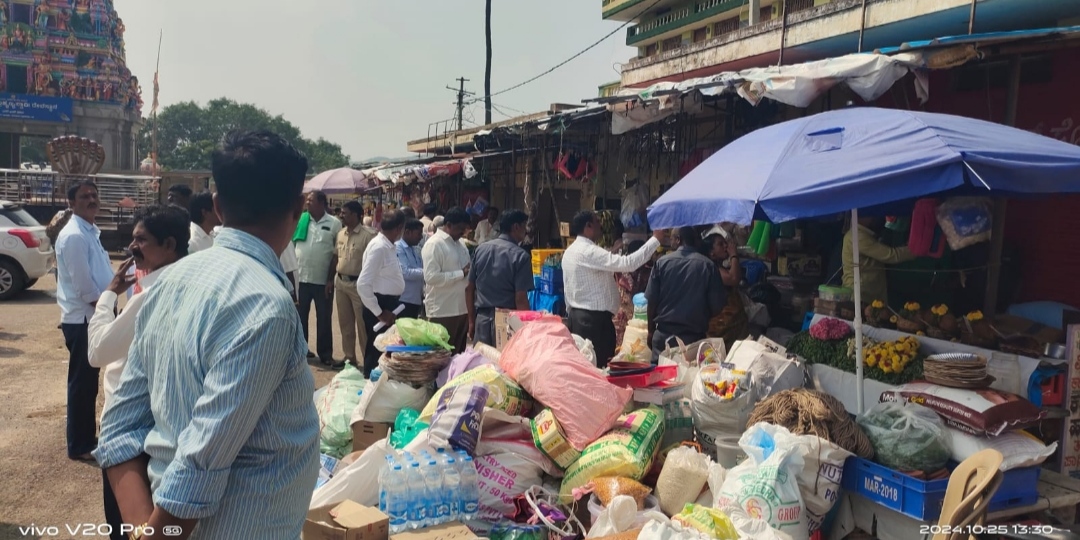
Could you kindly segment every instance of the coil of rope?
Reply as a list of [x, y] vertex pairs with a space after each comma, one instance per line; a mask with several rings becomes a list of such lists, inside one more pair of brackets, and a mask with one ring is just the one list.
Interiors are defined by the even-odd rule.
[[835, 444], [846, 450], [866, 459], [872, 459], [875, 453], [871, 442], [854, 420], [849, 417], [843, 404], [835, 397], [818, 391], [799, 388], [780, 392], [758, 403], [749, 418], [747, 427], [764, 422], [784, 427], [796, 435], [812, 434]]

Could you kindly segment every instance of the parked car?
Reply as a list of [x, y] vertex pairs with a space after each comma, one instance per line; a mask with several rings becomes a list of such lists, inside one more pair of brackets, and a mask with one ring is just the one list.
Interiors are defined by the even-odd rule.
[[29, 213], [16, 203], [0, 200], [0, 301], [7, 300], [35, 284], [37, 280], [47, 274], [55, 265], [55, 253], [46, 232], [46, 227], [37, 222]]

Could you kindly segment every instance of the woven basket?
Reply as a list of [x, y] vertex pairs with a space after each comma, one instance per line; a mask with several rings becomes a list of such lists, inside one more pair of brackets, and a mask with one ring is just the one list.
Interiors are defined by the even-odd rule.
[[922, 331], [926, 328], [926, 325], [920, 321], [908, 319], [901, 317], [897, 317], [896, 328], [901, 331], [912, 334]]
[[437, 351], [418, 353], [404, 353], [398, 352], [382, 356], [379, 362], [380, 366], [388, 378], [401, 382], [417, 385], [423, 385], [435, 381], [440, 371], [448, 365], [453, 356], [450, 351], [438, 350]]

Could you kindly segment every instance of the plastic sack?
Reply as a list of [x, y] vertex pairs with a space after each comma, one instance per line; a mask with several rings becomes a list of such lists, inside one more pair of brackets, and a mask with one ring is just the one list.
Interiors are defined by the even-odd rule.
[[599, 369], [588, 363], [576, 346], [568, 329], [558, 318], [545, 317], [522, 326], [506, 346], [500, 359], [500, 366], [508, 376], [517, 381], [537, 400], [551, 408], [570, 444], [577, 450], [583, 450], [612, 427], [633, 395], [633, 389], [618, 387], [610, 383]]
[[403, 382], [392, 380], [386, 377], [381, 377], [366, 385], [352, 414], [351, 423], [362, 421], [385, 423], [395, 422], [400, 412], [404, 409], [421, 409], [429, 402], [432, 392], [429, 386], [422, 386], [418, 388]]
[[740, 537], [731, 520], [725, 513], [719, 510], [694, 504], [686, 504], [680, 513], [672, 517], [672, 521], [706, 534], [715, 539], [722, 540], [739, 540]]
[[887, 467], [900, 471], [920, 471], [931, 472], [943, 468], [950, 457], [945, 432], [946, 428], [938, 415], [934, 411], [915, 404], [889, 403], [879, 403], [865, 412], [857, 421], [873, 445], [876, 456], [876, 461]]
[[749, 458], [728, 472], [718, 493], [716, 507], [726, 512], [730, 509], [742, 510], [752, 519], [763, 519], [773, 528], [785, 532], [796, 540], [807, 540], [809, 536], [809, 525], [797, 479], [799, 473], [803, 466], [803, 460], [799, 453], [797, 440], [786, 429], [759, 422], [747, 429], [740, 439], [739, 444]]
[[620, 361], [643, 363], [651, 363], [652, 350], [648, 340], [648, 330], [646, 321], [635, 319], [631, 319], [627, 324], [623, 336], [618, 355]]
[[385, 458], [391, 451], [386, 440], [384, 439], [367, 448], [359, 458], [346, 468], [336, 471], [331, 479], [313, 492], [309, 508], [312, 509], [349, 500], [368, 506], [377, 507], [379, 500], [379, 486], [378, 475], [385, 463]]
[[701, 445], [706, 453], [715, 457], [720, 464], [726, 467], [733, 467], [737, 462], [740, 454], [738, 442], [744, 431], [748, 420], [755, 404], [754, 394], [750, 390], [750, 384], [747, 377], [737, 375], [717, 364], [704, 366], [698, 373], [691, 387], [691, 402], [695, 432]]
[[658, 502], [655, 497], [649, 497], [644, 511], [639, 511], [638, 504], [632, 497], [625, 495], [619, 495], [613, 498], [607, 506], [601, 506], [598, 499], [595, 495], [589, 499], [588, 509], [592, 518], [592, 526], [586, 538], [599, 538], [622, 533], [632, 530], [641, 528], [649, 521], [648, 512], [657, 510]]
[[708, 480], [709, 470], [712, 460], [706, 455], [702, 454], [690, 447], [678, 447], [669, 453], [659, 476], [656, 486], [656, 494], [660, 501], [662, 511], [670, 516], [680, 513], [688, 503], [693, 503], [698, 497]]
[[533, 402], [529, 395], [515, 382], [492, 365], [485, 365], [462, 374], [448, 381], [446, 385], [438, 391], [422, 410], [420, 416], [421, 420], [428, 421], [433, 417], [436, 406], [443, 394], [453, 387], [476, 382], [484, 384], [489, 392], [486, 407], [499, 410], [513, 416], [517, 416], [528, 413], [532, 408]]
[[448, 381], [473, 369], [486, 365], [493, 364], [497, 362], [487, 359], [481, 352], [474, 348], [470, 347], [460, 354], [454, 357], [448, 365], [439, 374], [436, 380], [436, 384], [440, 387], [445, 386]]
[[995, 437], [986, 438], [973, 436], [951, 428], [945, 428], [946, 443], [953, 461], [962, 462], [973, 455], [985, 449], [994, 449], [1001, 453], [1004, 458], [1000, 470], [1006, 471], [1018, 468], [1031, 467], [1040, 465], [1057, 451], [1057, 442], [1047, 445], [1035, 437], [1023, 431], [1008, 432]]
[[[799, 454], [802, 458], [803, 465], [798, 475], [797, 480], [806, 510], [809, 532], [813, 533], [820, 528], [840, 497], [842, 476], [846, 459], [854, 454], [815, 435], [807, 434], [805, 435], [793, 435], [797, 441]], [[778, 429], [788, 430], [779, 426], [774, 426]]]
[[684, 526], [680, 523], [672, 521], [662, 514], [658, 513], [654, 513], [650, 515], [650, 520], [644, 527], [638, 537], [639, 540], [717, 540], [712, 537], [701, 532], [691, 527]]
[[575, 342], [575, 345], [589, 363], [596, 367], [597, 361], [594, 345], [591, 340], [589, 340], [575, 334], [571, 334]]
[[409, 444], [424, 430], [428, 428], [428, 424], [418, 421], [419, 414], [416, 410], [407, 408], [401, 410], [394, 423], [394, 429], [390, 436], [390, 443], [393, 448], [400, 450]]
[[880, 402], [916, 402], [936, 412], [950, 426], [974, 435], [996, 436], [1006, 431], [1027, 428], [1036, 424], [1047, 414], [1027, 400], [1017, 395], [989, 388], [970, 390], [945, 387], [923, 382], [916, 382], [889, 389], [881, 394]]
[[395, 324], [386, 331], [376, 336], [374, 343], [375, 347], [381, 352], [386, 352], [387, 346], [394, 345], [403, 345], [404, 342], [398, 332], [396, 324]]
[[532, 486], [543, 485], [543, 473], [555, 474], [559, 471], [533, 446], [528, 419], [514, 417], [490, 409], [485, 412], [481, 439], [477, 446], [475, 462], [479, 478], [480, 498], [479, 520], [498, 521], [514, 511], [514, 498], [525, 493]]
[[[634, 499], [637, 505], [637, 509], [641, 511], [646, 510], [646, 501], [652, 493], [652, 489], [632, 479], [624, 477], [609, 476], [595, 478], [582, 489], [591, 489], [592, 493], [596, 498], [599, 507], [609, 506], [614, 498], [618, 496], [628, 496]], [[659, 505], [658, 500], [654, 499], [653, 510], [658, 509]]]
[[397, 331], [406, 345], [411, 346], [428, 346], [441, 348], [447, 350], [453, 350], [453, 346], [449, 342], [449, 332], [441, 325], [427, 321], [406, 318], [396, 320]]
[[448, 444], [455, 450], [463, 450], [474, 456], [478, 439], [481, 435], [482, 421], [485, 405], [488, 399], [488, 390], [482, 383], [471, 383], [454, 387], [447, 392], [441, 394], [429, 430], [429, 440], [437, 446]]
[[351, 419], [353, 411], [360, 399], [359, 393], [365, 386], [366, 382], [362, 372], [347, 364], [343, 371], [334, 377], [316, 404], [320, 426], [320, 452], [340, 459], [351, 451], [352, 438]]
[[620, 417], [615, 429], [600, 438], [586, 448], [579, 459], [567, 469], [560, 492], [563, 500], [570, 501], [574, 490], [601, 476], [621, 476], [640, 481], [651, 468], [663, 435], [663, 413], [659, 408], [652, 406]]
[[992, 231], [992, 206], [989, 198], [979, 197], [953, 197], [938, 206], [936, 213], [938, 225], [942, 228], [951, 250], [955, 251], [990, 239]]
[[665, 349], [659, 356], [659, 366], [674, 365], [678, 366], [678, 372], [675, 382], [684, 384], [685, 398], [692, 399], [692, 386], [701, 367], [706, 365], [719, 363], [726, 358], [726, 350], [723, 340], [717, 339], [706, 339], [687, 345], [678, 337], [674, 337], [677, 347], [672, 347], [670, 341]]

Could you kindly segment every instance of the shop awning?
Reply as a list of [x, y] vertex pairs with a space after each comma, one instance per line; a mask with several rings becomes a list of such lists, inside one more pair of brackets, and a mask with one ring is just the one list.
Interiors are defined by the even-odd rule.
[[879, 49], [874, 52], [888, 55], [926, 49], [967, 45], [978, 45], [982, 46], [1028, 40], [1063, 37], [1080, 37], [1080, 26], [1070, 26], [1066, 27], [1060, 27], [987, 33], [966, 35], [939, 37], [931, 40], [914, 41], [904, 43], [899, 46]]

